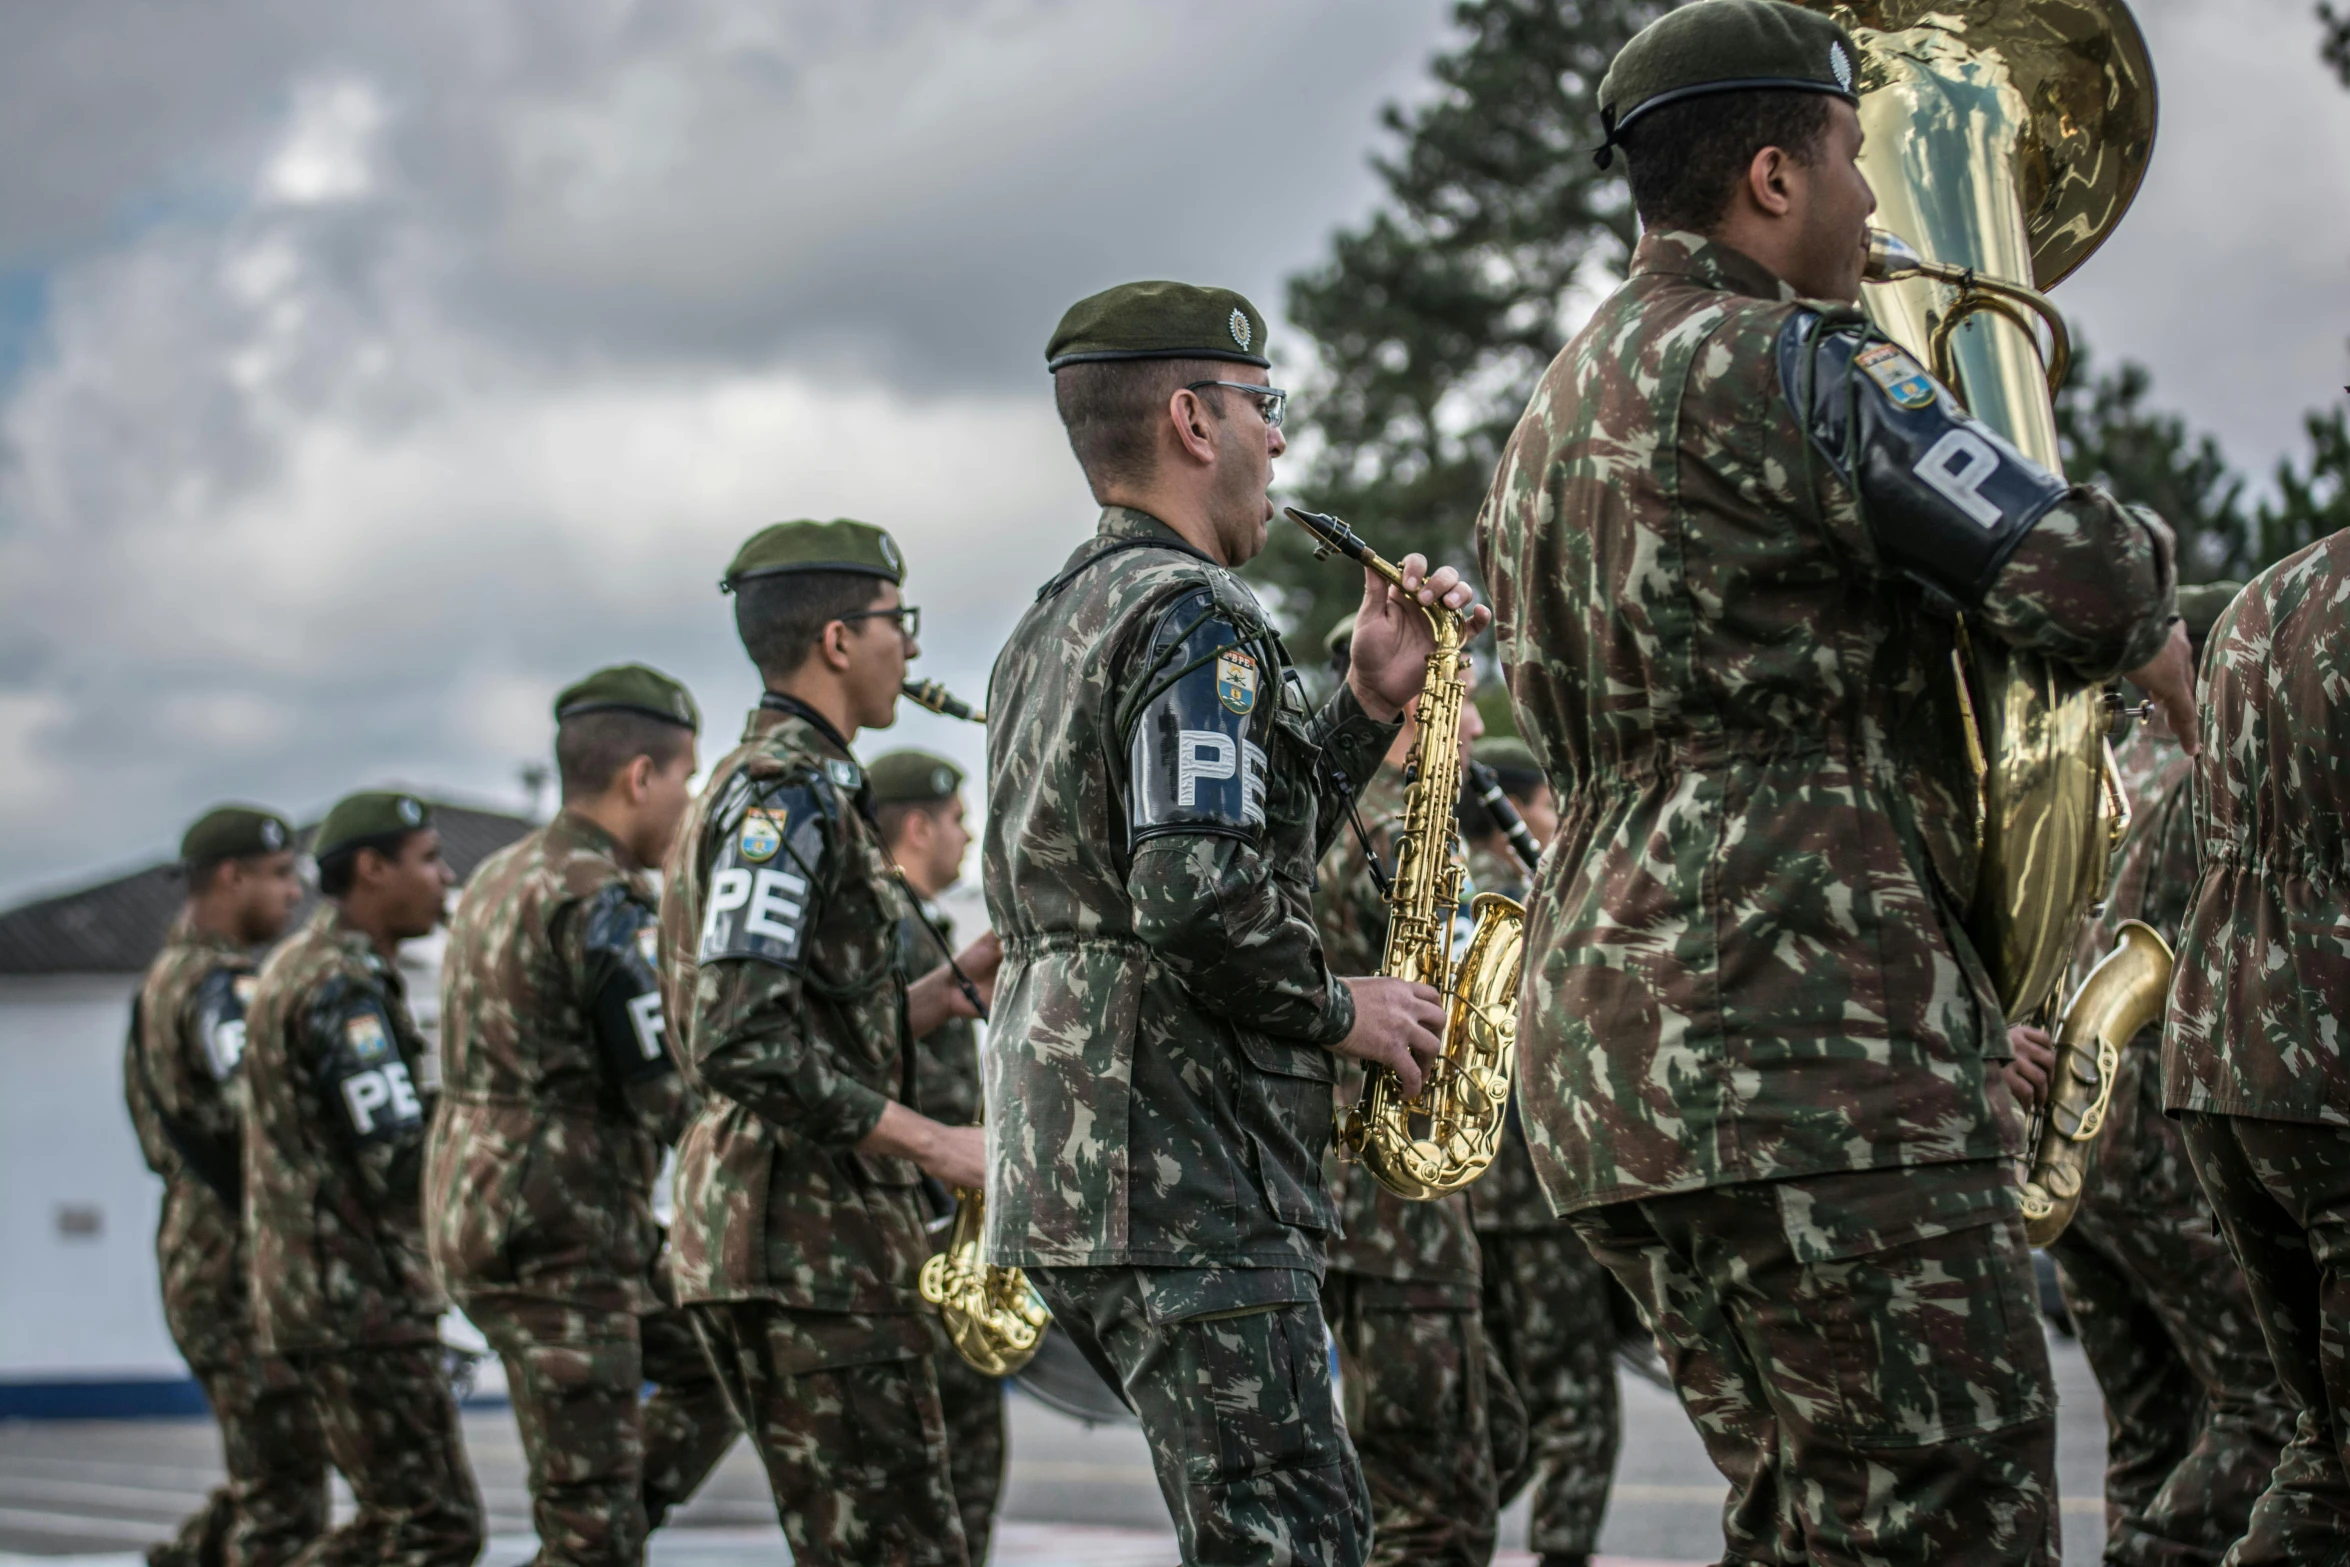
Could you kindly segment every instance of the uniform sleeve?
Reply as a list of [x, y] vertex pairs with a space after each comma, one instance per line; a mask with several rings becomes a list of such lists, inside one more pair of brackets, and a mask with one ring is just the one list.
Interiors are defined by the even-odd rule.
[[192, 992], [189, 1003], [189, 1033], [196, 1046], [200, 1062], [215, 1082], [226, 1085], [237, 1077], [246, 1044], [245, 996], [250, 986], [250, 978], [229, 967], [212, 969]]
[[1879, 565], [1954, 602], [2004, 642], [2048, 655], [2088, 679], [2104, 679], [2142, 663], [2160, 649], [2174, 615], [2175, 581], [2172, 532], [2151, 513], [2132, 511], [2091, 486], [2068, 485], [1967, 412], [1908, 354], [1851, 318], [1798, 310], [1777, 339], [1781, 388], [1804, 421], [1811, 448], [1856, 500]]
[[387, 998], [371, 987], [339, 977], [322, 987], [307, 1010], [303, 1026], [310, 1044], [314, 1087], [324, 1123], [339, 1133], [354, 1155], [354, 1163], [370, 1198], [379, 1205], [409, 1204], [418, 1200], [427, 1109], [402, 1052]]
[[603, 1065], [641, 1125], [663, 1143], [675, 1143], [699, 1106], [669, 1050], [657, 964], [657, 914], [616, 881], [567, 912], [564, 945], [576, 953], [577, 992]]
[[805, 1026], [808, 980], [804, 964], [807, 934], [822, 919], [827, 888], [840, 871], [843, 802], [826, 786], [810, 778], [747, 786], [712, 817], [702, 852], [710, 867], [697, 955], [695, 1067], [707, 1083], [772, 1124], [818, 1143], [854, 1146], [880, 1121], [887, 1098], [842, 1072]]
[[1128, 836], [1133, 852], [1128, 880], [1137, 934], [1185, 984], [1197, 1004], [1261, 1032], [1326, 1044], [1344, 1037], [1353, 1025], [1352, 998], [1328, 969], [1304, 900], [1278, 881], [1264, 848], [1269, 734], [1280, 693], [1267, 682], [1261, 654], [1203, 590], [1181, 596], [1163, 610], [1148, 642], [1133, 716], [1126, 729]]

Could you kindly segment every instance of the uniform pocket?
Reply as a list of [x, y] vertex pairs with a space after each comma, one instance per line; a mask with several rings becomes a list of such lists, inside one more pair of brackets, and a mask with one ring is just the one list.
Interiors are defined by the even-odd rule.
[[1288, 1304], [1244, 1309], [1240, 1313], [1193, 1318], [1167, 1327], [1185, 1419], [1186, 1477], [1195, 1485], [1224, 1486], [1280, 1472], [1313, 1469], [1338, 1462], [1344, 1450], [1332, 1397], [1320, 1312], [1311, 1305]]
[[1269, 1208], [1283, 1223], [1326, 1232], [1338, 1229], [1336, 1210], [1324, 1180], [1324, 1158], [1332, 1140], [1335, 1063], [1330, 1052], [1322, 1047], [1269, 1038], [1243, 1029], [1234, 1031], [1244, 1065], [1237, 1115], [1248, 1137], [1251, 1157]]

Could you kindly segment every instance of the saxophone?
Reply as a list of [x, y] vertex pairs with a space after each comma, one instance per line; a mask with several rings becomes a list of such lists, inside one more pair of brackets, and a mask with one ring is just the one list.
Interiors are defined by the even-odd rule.
[[[1489, 892], [1473, 899], [1473, 931], [1457, 963], [1452, 956], [1455, 918], [1467, 877], [1450, 852], [1461, 776], [1460, 713], [1468, 688], [1459, 670], [1469, 625], [1464, 615], [1441, 606], [1424, 606], [1434, 637], [1417, 710], [1417, 739], [1406, 771], [1409, 781], [1394, 880], [1387, 894], [1388, 928], [1381, 973], [1434, 986], [1445, 998], [1446, 1014], [1440, 1051], [1417, 1098], [1406, 1098], [1392, 1070], [1370, 1067], [1362, 1095], [1337, 1128], [1340, 1146], [1386, 1188], [1406, 1200], [1431, 1200], [1470, 1184], [1489, 1166], [1501, 1147], [1514, 1071], [1524, 914], [1518, 902]], [[1399, 587], [1403, 574], [1336, 518], [1291, 507], [1286, 514], [1316, 538], [1318, 558], [1339, 551]]]
[[[2052, 472], [2062, 473], [2052, 399], [2070, 354], [2064, 320], [2043, 293], [2079, 266], [2123, 217], [2151, 156], [2157, 100], [2148, 50], [2124, 0], [1799, 0], [1844, 22], [1861, 48], [1862, 165], [1882, 205], [1868, 260], [1868, 314], [1983, 421]], [[1962, 617], [1953, 672], [1978, 791], [1979, 882], [1965, 923], [2011, 1021], [2049, 1017], [2084, 920], [2105, 893], [2111, 854], [2128, 826], [2129, 812], [2108, 741], [2120, 700], [2031, 653], [1967, 636]], [[2122, 1044], [2164, 1006], [2172, 960], [2158, 934], [2133, 922], [2065, 1004], [2055, 1026], [2057, 1066], [2017, 1170], [2029, 1243], [2044, 1246], [2069, 1224], [2093, 1158]]]
[[[946, 1250], [926, 1259], [918, 1278], [918, 1292], [938, 1312], [954, 1346], [966, 1362], [987, 1376], [1003, 1377], [1021, 1370], [1035, 1354], [1052, 1317], [1020, 1269], [985, 1263], [980, 1256], [984, 1227], [984, 1193], [959, 1190]], [[982, 723], [986, 717], [933, 681], [904, 682], [901, 693], [934, 713]], [[984, 1022], [988, 1013], [971, 981], [961, 972], [939, 931], [917, 912], [916, 916], [937, 941], [958, 984]], [[910, 901], [914, 896], [901, 871], [898, 878]]]

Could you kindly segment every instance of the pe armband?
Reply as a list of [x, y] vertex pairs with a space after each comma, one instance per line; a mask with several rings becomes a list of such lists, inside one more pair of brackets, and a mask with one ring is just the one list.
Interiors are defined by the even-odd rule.
[[719, 817], [697, 952], [698, 963], [747, 958], [796, 970], [800, 966], [815, 895], [813, 877], [822, 871], [827, 839], [825, 807], [811, 784], [799, 783], [744, 791], [741, 805]]
[[1214, 610], [1213, 599], [1204, 588], [1180, 599], [1161, 616], [1145, 660], [1159, 686], [1146, 700], [1131, 728], [1128, 745], [1128, 822], [1130, 843], [1176, 832], [1218, 832], [1251, 837], [1264, 825], [1268, 756], [1262, 740], [1278, 697], [1279, 671], [1266, 669], [1264, 651]]
[[599, 892], [583, 909], [583, 941], [592, 1028], [602, 1055], [617, 1081], [634, 1082], [675, 1070], [667, 1048], [657, 965], [657, 915], [616, 882]]

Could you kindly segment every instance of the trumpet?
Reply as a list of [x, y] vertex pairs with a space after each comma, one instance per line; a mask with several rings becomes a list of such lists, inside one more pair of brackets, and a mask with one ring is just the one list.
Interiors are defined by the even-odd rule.
[[924, 708], [940, 715], [983, 725], [986, 721], [985, 709], [977, 709], [953, 695], [941, 683], [930, 680], [909, 680], [902, 683], [901, 690], [902, 695]]

